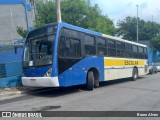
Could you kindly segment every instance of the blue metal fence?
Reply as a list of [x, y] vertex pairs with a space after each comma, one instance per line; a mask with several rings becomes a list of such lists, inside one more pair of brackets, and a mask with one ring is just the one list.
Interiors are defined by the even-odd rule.
[[22, 57], [23, 47], [17, 47], [16, 50], [13, 46], [13, 48], [10, 49], [12, 50], [8, 50], [6, 51], [0, 52], [0, 64], [8, 62], [21, 62], [22, 61]]
[[148, 63], [151, 63], [160, 62], [160, 51], [156, 50], [148, 49]]
[[0, 64], [0, 87], [3, 88], [10, 87], [14, 87], [18, 85], [21, 85], [21, 81], [22, 69], [21, 62], [10, 62], [12, 63], [8, 63]]
[[12, 50], [2, 51], [0, 53], [0, 88], [13, 87], [18, 86], [16, 85], [21, 85], [22, 68], [22, 61], [21, 63], [22, 59], [22, 55], [23, 47], [19, 46], [20, 47], [17, 47], [15, 51], [14, 46]]

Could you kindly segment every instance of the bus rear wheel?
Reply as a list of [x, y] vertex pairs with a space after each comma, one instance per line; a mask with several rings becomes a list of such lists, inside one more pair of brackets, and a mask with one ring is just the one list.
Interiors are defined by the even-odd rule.
[[87, 75], [87, 90], [93, 90], [94, 88], [94, 75], [92, 71], [89, 71]]
[[132, 77], [133, 82], [134, 81], [138, 79], [138, 72], [137, 68], [134, 68], [133, 70]]

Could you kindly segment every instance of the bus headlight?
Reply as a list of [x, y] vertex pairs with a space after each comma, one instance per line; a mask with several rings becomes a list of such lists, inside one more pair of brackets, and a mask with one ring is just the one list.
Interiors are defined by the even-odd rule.
[[44, 76], [45, 77], [51, 77], [52, 72], [52, 68], [50, 68], [46, 73]]

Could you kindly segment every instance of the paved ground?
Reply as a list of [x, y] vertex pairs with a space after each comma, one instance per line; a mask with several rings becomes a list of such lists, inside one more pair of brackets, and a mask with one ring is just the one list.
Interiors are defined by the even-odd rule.
[[0, 88], [0, 101], [8, 99], [16, 98], [15, 97], [24, 95], [25, 93], [25, 95], [31, 93], [36, 93], [41, 91], [41, 92], [49, 89], [47, 88], [48, 89], [41, 88], [37, 88], [22, 86], [16, 86], [18, 87], [10, 88]]
[[[113, 81], [111, 81], [101, 84], [101, 87], [93, 90], [95, 91], [86, 91], [83, 86], [80, 86], [62, 89], [51, 89], [53, 88], [41, 89], [33, 93], [29, 92], [14, 98], [6, 100], [1, 100], [0, 103], [0, 111], [16, 111], [14, 110], [23, 111], [45, 111], [43, 110], [50, 111], [160, 111], [160, 73], [152, 75], [147, 75], [141, 78], [136, 81], [132, 81], [129, 79], [125, 79]], [[128, 118], [118, 118], [124, 120]], [[117, 119], [117, 118], [110, 118], [111, 119]], [[140, 120], [144, 118], [139, 118]], [[129, 118], [132, 119], [136, 119], [134, 118]], [[62, 119], [64, 118], [60, 118], [58, 119]], [[78, 119], [82, 119], [84, 118], [80, 118]], [[152, 119], [148, 118], [148, 120]], [[93, 118], [88, 118], [91, 119]]]

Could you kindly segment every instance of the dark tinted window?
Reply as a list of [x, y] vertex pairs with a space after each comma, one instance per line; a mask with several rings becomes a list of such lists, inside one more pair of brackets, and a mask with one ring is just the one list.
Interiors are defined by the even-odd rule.
[[97, 38], [97, 45], [100, 46], [106, 46], [106, 40], [102, 38]]
[[95, 40], [93, 36], [85, 35], [84, 36], [84, 43], [87, 45], [95, 45]]
[[148, 53], [147, 48], [144, 48], [145, 59], [148, 59]]
[[132, 45], [127, 43], [125, 47], [125, 57], [130, 58], [134, 57], [133, 56], [132, 51]]
[[147, 49], [148, 48], [144, 48], [144, 53], [147, 54], [148, 54]]
[[115, 48], [116, 47], [115, 42], [116, 41], [108, 40], [107, 41], [108, 47], [113, 48]]
[[80, 40], [72, 38], [67, 38], [62, 36], [60, 37], [59, 46], [59, 57], [65, 57], [66, 54], [66, 57], [71, 58], [77, 58], [81, 57], [81, 47]]
[[132, 50], [133, 50], [132, 54], [132, 58], [137, 58], [135, 59], [139, 58], [138, 47], [139, 46], [133, 45], [132, 46]]
[[148, 52], [147, 53], [147, 48], [144, 48], [144, 53], [147, 54]]
[[52, 25], [54, 26], [48, 26], [44, 27], [31, 31], [28, 35], [28, 39], [31, 38], [33, 38], [41, 36], [45, 34], [55, 34], [57, 30], [57, 25]]
[[126, 51], [132, 51], [132, 45], [130, 44], [126, 44]]
[[125, 48], [125, 44], [121, 42], [116, 42], [117, 44], [117, 49], [119, 49], [124, 50]]
[[139, 54], [138, 52], [139, 57], [137, 58], [144, 59], [145, 57], [145, 55], [143, 47], [138, 47]]
[[142, 53], [143, 53], [143, 48], [141, 47], [139, 47], [139, 52]]
[[84, 40], [85, 48], [84, 46], [85, 51], [85, 55], [96, 55], [96, 49], [95, 38], [92, 36], [88, 35], [84, 35]]
[[58, 52], [59, 56], [60, 57], [65, 57], [65, 37], [63, 36], [60, 37], [59, 46], [59, 54]]
[[125, 44], [122, 42], [116, 42], [117, 46], [117, 52], [116, 53], [118, 57], [124, 57], [125, 55]]
[[138, 47], [134, 45], [131, 47], [133, 48], [133, 52], [138, 52]]
[[115, 41], [109, 40], [107, 40], [108, 48], [108, 56], [112, 57], [116, 57], [116, 46]]
[[108, 56], [113, 57], [117, 56], [116, 55], [116, 49], [110, 48], [108, 48]]
[[70, 50], [70, 57], [78, 58], [81, 57], [81, 47], [80, 40], [72, 38], [70, 38], [71, 45]]
[[107, 48], [103, 47], [98, 47], [98, 55], [108, 56], [107, 55]]
[[97, 45], [98, 55], [107, 56], [107, 51], [106, 40], [102, 38], [97, 38]]

